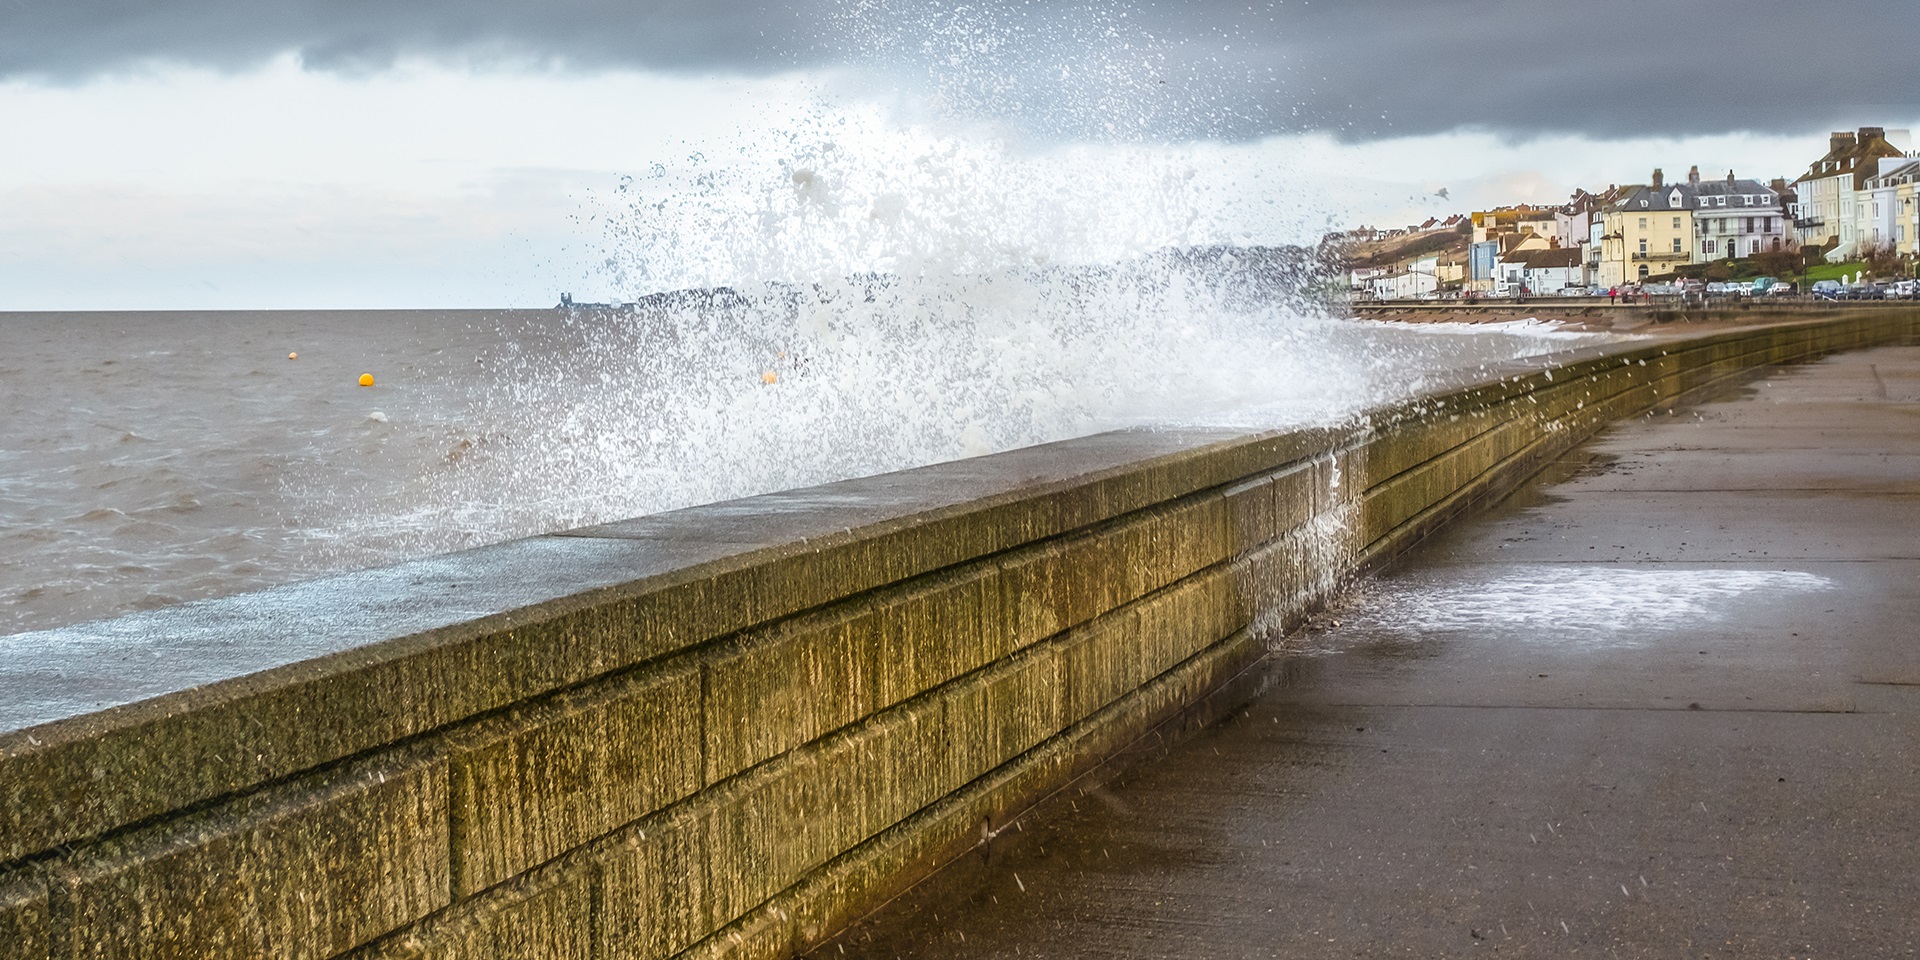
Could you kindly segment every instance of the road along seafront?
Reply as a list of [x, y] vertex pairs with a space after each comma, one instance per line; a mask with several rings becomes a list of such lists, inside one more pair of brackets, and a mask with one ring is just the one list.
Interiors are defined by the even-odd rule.
[[1151, 431], [1112, 433], [960, 462], [683, 510], [248, 594], [4, 639], [0, 668], [0, 957], [278, 955], [668, 956], [682, 951], [778, 957], [817, 943], [923, 875], [1003, 830], [1010, 818], [1239, 676], [1353, 572], [1400, 552], [1470, 505], [1506, 492], [1607, 423], [1774, 366], [1915, 337], [1915, 311], [1887, 311], [1593, 348], [1434, 389], [1343, 427], [1283, 432]]

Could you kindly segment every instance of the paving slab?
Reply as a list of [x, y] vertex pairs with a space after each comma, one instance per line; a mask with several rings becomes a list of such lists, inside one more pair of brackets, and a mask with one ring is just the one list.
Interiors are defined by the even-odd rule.
[[1772, 371], [1732, 397], [1612, 427], [1488, 513], [1455, 526], [1359, 587], [1268, 664], [1269, 689], [1240, 712], [1095, 786], [1069, 791], [819, 951], [822, 957], [1902, 957], [1920, 955], [1920, 817], [1920, 348], [1885, 348]]

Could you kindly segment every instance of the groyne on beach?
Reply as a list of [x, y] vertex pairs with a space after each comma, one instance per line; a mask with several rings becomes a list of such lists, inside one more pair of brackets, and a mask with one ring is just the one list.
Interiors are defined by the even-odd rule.
[[1227, 685], [1350, 574], [1394, 554], [1473, 503], [1503, 493], [1601, 426], [1776, 364], [1920, 336], [1920, 310], [1890, 309], [1596, 347], [1439, 386], [1341, 427], [1270, 433], [1171, 430], [1111, 433], [980, 458], [684, 510], [0, 641], [0, 959], [273, 955], [290, 957], [783, 955], [816, 943], [1140, 736]]

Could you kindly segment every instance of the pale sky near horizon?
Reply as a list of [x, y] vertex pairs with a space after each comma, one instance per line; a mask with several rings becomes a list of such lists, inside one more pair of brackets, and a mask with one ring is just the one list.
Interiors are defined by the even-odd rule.
[[[1283, 49], [1274, 39], [1319, 23], [1270, 3], [1261, 22], [1185, 22], [1150, 2], [1088, 25], [1065, 14], [1051, 26], [901, 16], [854, 38], [864, 54], [750, 58], [721, 42], [739, 23], [715, 25], [686, 12], [687, 41], [626, 59], [581, 40], [616, 28], [527, 28], [528, 48], [489, 53], [490, 20], [460, 31], [422, 21], [395, 25], [392, 43], [342, 47], [337, 37], [381, 36], [372, 8], [305, 4], [309, 34], [236, 29], [231, 43], [136, 22], [100, 32], [118, 8], [79, 1], [99, 19], [66, 21], [42, 0], [0, 14], [0, 69], [0, 130], [10, 131], [0, 172], [0, 310], [541, 306], [566, 289], [585, 299], [624, 297], [741, 272], [940, 268], [940, 253], [991, 245], [1010, 261], [1108, 257], [1180, 242], [1308, 242], [1329, 228], [1402, 222], [1511, 202], [1559, 202], [1574, 188], [1643, 181], [1655, 165], [1678, 177], [1693, 163], [1710, 176], [1794, 177], [1824, 150], [1826, 132], [1863, 122], [1920, 128], [1920, 99], [1909, 82], [1876, 103], [1778, 103], [1750, 123], [1727, 117], [1741, 104], [1636, 124], [1604, 110], [1507, 109], [1499, 98], [1404, 96]], [[1540, 64], [1518, 62], [1466, 72], [1540, 90]], [[1763, 72], [1745, 82], [1761, 106], [1796, 81]], [[193, 0], [179, 18], [232, 16], [222, 0]], [[1236, 45], [1283, 64], [1255, 77]], [[1418, 43], [1396, 34], [1376, 45], [1385, 55]], [[1034, 48], [1070, 50], [1035, 69]], [[749, 24], [761, 9], [718, 2]], [[1568, 60], [1568, 85], [1588, 68]]]

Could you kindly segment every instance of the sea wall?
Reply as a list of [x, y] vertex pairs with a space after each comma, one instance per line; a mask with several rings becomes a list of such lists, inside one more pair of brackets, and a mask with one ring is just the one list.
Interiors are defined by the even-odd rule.
[[1441, 387], [1342, 427], [1259, 434], [1206, 431], [1119, 432], [938, 466], [701, 507], [0, 641], [0, 960], [142, 957], [778, 957], [803, 949], [1009, 822], [1010, 818], [1244, 671], [1345, 576], [1403, 548], [1475, 501], [1502, 493], [1604, 424], [1737, 378], [1754, 367], [1920, 335], [1920, 313], [1905, 310], [1598, 348]]
[[1403, 322], [1457, 322], [1482, 323], [1539, 320], [1581, 324], [1594, 329], [1631, 329], [1651, 324], [1680, 323], [1711, 323], [1723, 326], [1805, 318], [1875, 310], [1870, 301], [1825, 301], [1809, 297], [1689, 299], [1677, 296], [1660, 296], [1617, 302], [1601, 296], [1536, 296], [1521, 300], [1506, 298], [1427, 300], [1356, 301], [1348, 309], [1359, 318]]

